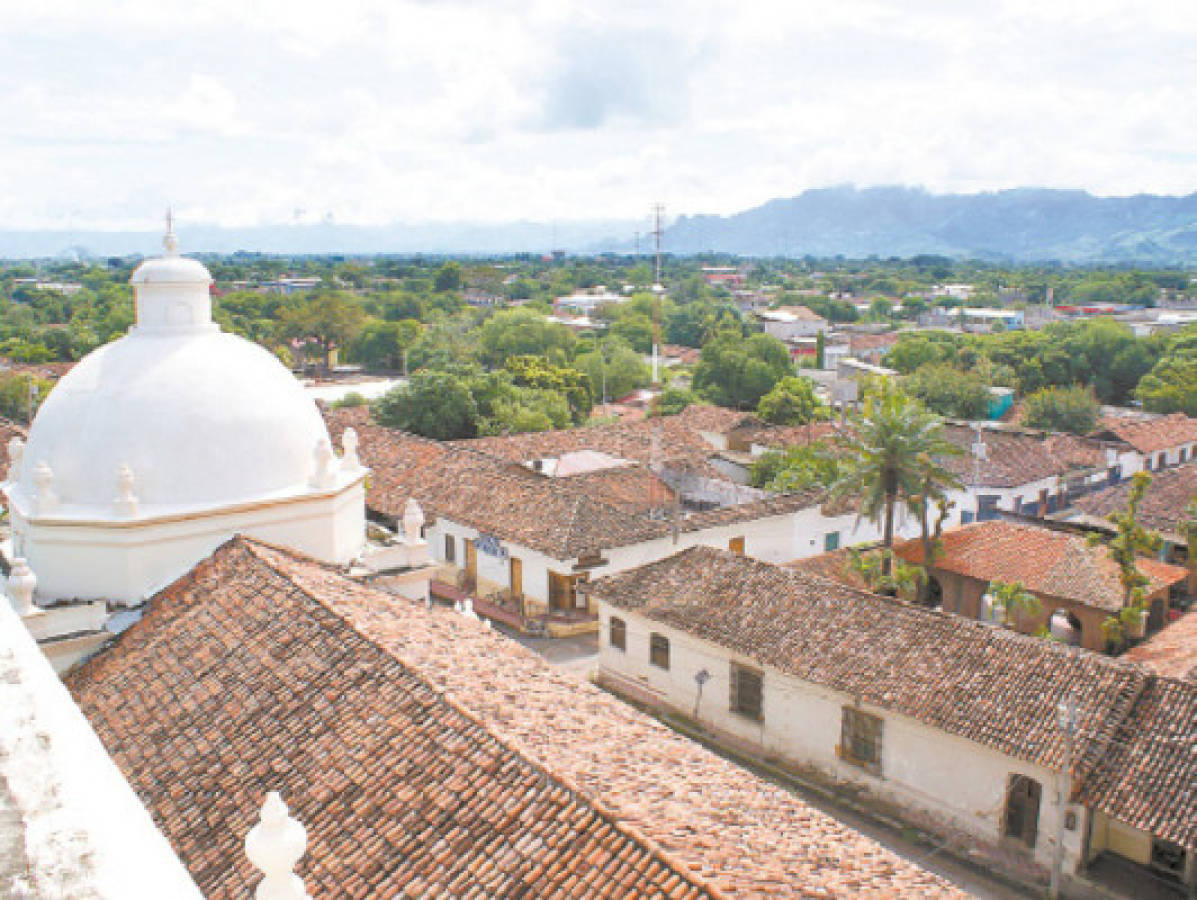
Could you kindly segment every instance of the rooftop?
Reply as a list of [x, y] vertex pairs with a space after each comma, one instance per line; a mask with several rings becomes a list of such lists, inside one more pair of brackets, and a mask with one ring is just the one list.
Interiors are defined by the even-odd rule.
[[663, 560], [595, 581], [584, 589], [596, 597], [731, 649], [806, 681], [824, 685], [1031, 762], [1058, 766], [1062, 759], [1062, 739], [1055, 725], [1055, 705], [1072, 691], [1078, 697], [1082, 733], [1100, 736], [1110, 715], [1126, 711], [1143, 684], [1145, 673], [1137, 667], [945, 613], [933, 611], [854, 589], [820, 577], [706, 547], [695, 547]]
[[[1181, 525], [1189, 518], [1187, 511], [1197, 498], [1197, 462], [1187, 465], [1154, 473], [1138, 509], [1139, 521], [1147, 527], [1178, 539], [1181, 535]], [[1128, 480], [1077, 499], [1068, 518], [1109, 526], [1106, 517], [1111, 513], [1126, 510], [1131, 482]]]
[[[561, 560], [667, 536], [675, 526], [671, 516], [651, 516], [650, 508], [669, 508], [673, 493], [649, 467], [651, 429], [638, 423], [441, 443], [370, 423], [364, 410], [330, 410], [325, 414], [335, 440], [350, 423], [359, 431], [361, 462], [372, 469], [367, 495], [368, 507], [386, 516], [400, 518], [408, 498], [414, 496], [429, 515], [444, 517]], [[683, 532], [790, 513], [818, 503], [822, 497], [817, 490], [798, 494], [772, 496], [704, 511], [678, 511], [677, 527]], [[718, 453], [697, 434], [697, 427], [730, 428], [730, 411], [722, 410], [712, 415], [700, 412], [666, 425], [680, 436], [670, 466], [711, 478], [719, 474], [707, 461]], [[526, 460], [566, 454], [589, 448], [640, 463], [553, 479], [533, 472], [523, 464]], [[736, 422], [745, 417], [732, 413]]]
[[348, 581], [329, 567], [253, 541], [236, 537], [151, 601], [147, 615], [70, 679], [70, 686], [104, 742], [208, 897], [241, 896], [252, 873], [239, 847], [267, 790], [279, 790], [309, 834], [308, 853], [298, 868], [313, 896], [637, 896], [955, 896], [954, 889], [769, 783], [761, 781], [481, 624]]
[[[986, 428], [980, 431], [985, 448], [985, 457], [977, 468], [981, 486], [997, 488], [1013, 487], [1078, 471], [1086, 471], [1106, 467], [1105, 447], [1098, 441], [1065, 434]], [[943, 460], [944, 465], [966, 484], [972, 484], [974, 475], [974, 458], [970, 452], [977, 433], [971, 426], [958, 423], [946, 423], [943, 437], [961, 449], [962, 454]]]
[[1180, 412], [1156, 418], [1120, 417], [1107, 417], [1100, 422], [1097, 434], [1109, 434], [1128, 444], [1141, 453], [1149, 454], [1197, 441], [1197, 419]]
[[1056, 724], [1058, 703], [1072, 696], [1078, 709], [1076, 774], [1090, 801], [1117, 812], [1124, 822], [1169, 836], [1190, 848], [1197, 848], [1197, 732], [1193, 728], [1195, 683], [1178, 689], [1175, 681], [1157, 678], [1142, 666], [860, 591], [810, 574], [705, 547], [695, 547], [663, 560], [595, 581], [584, 589], [605, 602], [691, 634], [807, 682], [821, 685], [1026, 761], [1058, 769], [1063, 765], [1064, 740]]
[[1161, 675], [1177, 678], [1186, 678], [1197, 681], [1197, 609], [1193, 609], [1152, 636], [1146, 641], [1133, 647], [1124, 654], [1123, 658], [1147, 665]]
[[1197, 681], [1160, 678], [1149, 685], [1115, 735], [1102, 762], [1082, 787], [1080, 798], [1126, 824], [1193, 850], [1197, 845], [1197, 731]]
[[[946, 531], [942, 536], [942, 555], [935, 560], [934, 568], [985, 581], [1021, 582], [1028, 591], [1116, 612], [1123, 607], [1124, 592], [1119, 579], [1119, 568], [1105, 546], [1092, 546], [1085, 536], [1031, 525], [1004, 521], [988, 521]], [[1187, 569], [1147, 558], [1139, 558], [1138, 567], [1150, 580], [1146, 588], [1148, 596], [1187, 578]], [[923, 548], [920, 540], [909, 540], [895, 546], [895, 554], [908, 562], [923, 564]]]

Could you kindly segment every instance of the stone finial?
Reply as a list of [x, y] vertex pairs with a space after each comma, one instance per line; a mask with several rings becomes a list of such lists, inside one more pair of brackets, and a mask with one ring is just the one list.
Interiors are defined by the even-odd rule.
[[301, 878], [293, 873], [293, 869], [306, 851], [307, 833], [303, 825], [289, 815], [287, 808], [278, 791], [270, 791], [260, 811], [260, 822], [249, 831], [245, 841], [246, 854], [252, 863], [264, 875], [255, 892], [255, 900], [309, 900], [309, 895]]
[[114, 504], [114, 510], [117, 515], [129, 517], [137, 515], [138, 509], [138, 500], [134, 493], [135, 477], [131, 467], [126, 464], [121, 464], [118, 468], [116, 478], [117, 495]]
[[45, 460], [40, 460], [34, 469], [33, 478], [35, 489], [35, 509], [37, 514], [42, 515], [53, 512], [58, 506], [58, 498], [53, 488], [54, 473], [49, 465]]
[[37, 583], [37, 579], [24, 558], [18, 557], [13, 560], [13, 565], [7, 581], [7, 592], [13, 607], [19, 616], [26, 617], [38, 611], [33, 602], [33, 596]]
[[14, 436], [8, 443], [7, 447], [9, 459], [9, 466], [7, 472], [7, 480], [10, 482], [17, 482], [20, 478], [22, 461], [25, 448], [25, 443], [20, 437]]
[[320, 438], [313, 449], [314, 463], [314, 469], [311, 486], [318, 489], [328, 489], [334, 487], [336, 482], [335, 465], [336, 459], [328, 438]]
[[343, 452], [341, 462], [342, 469], [348, 472], [355, 472], [362, 468], [358, 453], [359, 439], [355, 428], [347, 427], [342, 434], [342, 448]]
[[410, 497], [405, 504], [402, 520], [406, 544], [414, 545], [422, 540], [420, 531], [425, 523], [425, 517], [421, 507], [414, 497]]

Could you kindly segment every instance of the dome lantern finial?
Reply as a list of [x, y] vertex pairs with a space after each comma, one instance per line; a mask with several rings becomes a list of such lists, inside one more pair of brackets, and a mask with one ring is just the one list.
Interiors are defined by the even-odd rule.
[[163, 238], [163, 245], [168, 256], [178, 256], [178, 240], [173, 229], [173, 213], [172, 208], [168, 206], [166, 214], [166, 231]]

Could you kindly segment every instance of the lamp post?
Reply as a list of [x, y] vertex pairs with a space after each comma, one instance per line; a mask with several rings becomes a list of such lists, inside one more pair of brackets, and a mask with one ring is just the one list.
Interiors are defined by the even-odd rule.
[[1058, 725], [1064, 737], [1063, 758], [1063, 774], [1057, 777], [1057, 798], [1058, 802], [1055, 843], [1049, 893], [1052, 900], [1056, 900], [1060, 896], [1063, 862], [1063, 845], [1065, 826], [1066, 808], [1070, 793], [1073, 746], [1076, 727], [1077, 711], [1075, 696], [1071, 694], [1057, 706]]

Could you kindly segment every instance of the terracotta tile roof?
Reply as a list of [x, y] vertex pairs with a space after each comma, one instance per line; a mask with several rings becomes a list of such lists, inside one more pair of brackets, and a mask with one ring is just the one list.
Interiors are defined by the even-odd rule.
[[1169, 624], [1147, 640], [1123, 654], [1123, 658], [1147, 665], [1161, 675], [1176, 678], [1186, 678], [1197, 681], [1197, 609], [1193, 609], [1176, 621]]
[[1096, 759], [1149, 680], [1149, 674], [1139, 666], [959, 617], [859, 591], [819, 577], [707, 547], [695, 547], [663, 560], [597, 580], [583, 588], [587, 594], [733, 650], [804, 681], [825, 686], [1027, 761], [1058, 768], [1063, 760], [1063, 740], [1056, 723], [1056, 705], [1071, 693], [1079, 701], [1079, 731], [1085, 741], [1077, 769], [1082, 772]]
[[[986, 457], [979, 466], [980, 484], [986, 487], [1012, 487], [1081, 470], [1106, 468], [1104, 446], [1097, 440], [1059, 434], [1044, 434], [1012, 430], [984, 429], [982, 435], [986, 448]], [[976, 436], [973, 429], [963, 424], [949, 423], [944, 426], [944, 438], [961, 449], [961, 455], [944, 459], [944, 466], [966, 483], [972, 484], [974, 472], [974, 460], [970, 450]]]
[[1147, 689], [1119, 730], [1102, 763], [1080, 791], [1081, 801], [1095, 806], [1119, 821], [1153, 835], [1178, 843], [1191, 853], [1197, 850], [1197, 681], [1160, 678]]
[[[1187, 519], [1186, 510], [1197, 497], [1197, 462], [1187, 465], [1154, 473], [1139, 508], [1139, 520], [1148, 528], [1170, 535], [1175, 539], [1180, 538], [1180, 526]], [[1131, 482], [1127, 480], [1118, 484], [1079, 498], [1073, 504], [1076, 513], [1088, 520], [1104, 521], [1110, 513], [1126, 509]]]
[[1128, 444], [1141, 453], [1149, 454], [1191, 443], [1197, 442], [1197, 419], [1179, 412], [1152, 419], [1125, 417], [1108, 417], [1101, 422], [1097, 433], [1109, 433]]
[[[934, 568], [985, 581], [1021, 582], [1026, 589], [1037, 594], [1064, 599], [1113, 612], [1122, 609], [1124, 593], [1119, 580], [1119, 568], [1104, 546], [1091, 546], [1084, 536], [1025, 524], [1003, 521], [988, 521], [945, 531], [941, 538], [943, 553], [934, 563]], [[1188, 577], [1184, 568], [1141, 557], [1138, 568], [1152, 580], [1146, 589], [1149, 596]], [[895, 554], [909, 562], [923, 564], [922, 541], [910, 540], [895, 545]]]
[[852, 333], [849, 338], [849, 344], [850, 352], [855, 353], [877, 350], [887, 350], [895, 346], [900, 336], [895, 332], [874, 334], [868, 333]]
[[71, 678], [69, 685], [106, 745], [209, 897], [242, 897], [254, 878], [240, 846], [266, 790], [279, 789], [309, 833], [309, 849], [298, 869], [314, 896], [591, 897], [957, 896], [951, 887], [767, 782], [763, 782], [475, 621], [349, 582], [329, 567], [238, 537], [152, 600], [146, 616]]
[[806, 574], [820, 577], [862, 591], [868, 591], [868, 585], [863, 578], [848, 567], [852, 552], [848, 547], [798, 559], [785, 563], [786, 567]]
[[[408, 498], [414, 496], [430, 516], [441, 516], [561, 560], [670, 535], [674, 523], [668, 519], [648, 516], [652, 498], [636, 491], [646, 491], [657, 478], [643, 466], [587, 476], [548, 478], [507, 460], [523, 460], [524, 456], [496, 457], [478, 449], [485, 441], [440, 443], [369, 423], [363, 410], [332, 410], [325, 414], [335, 441], [345, 426], [352, 424], [359, 432], [361, 461], [372, 469], [367, 488], [367, 505], [374, 511], [398, 519]], [[821, 495], [817, 490], [798, 494], [782, 495], [708, 511], [683, 513], [677, 527], [683, 532], [792, 513], [819, 503]], [[603, 429], [578, 429], [541, 435], [584, 435]], [[611, 450], [580, 444], [569, 448]], [[499, 444], [500, 449], [511, 450], [511, 444]]]
[[667, 358], [674, 358], [679, 360], [684, 364], [694, 364], [698, 362], [701, 356], [701, 352], [699, 349], [673, 344], [666, 344], [662, 346], [662, 353]]

